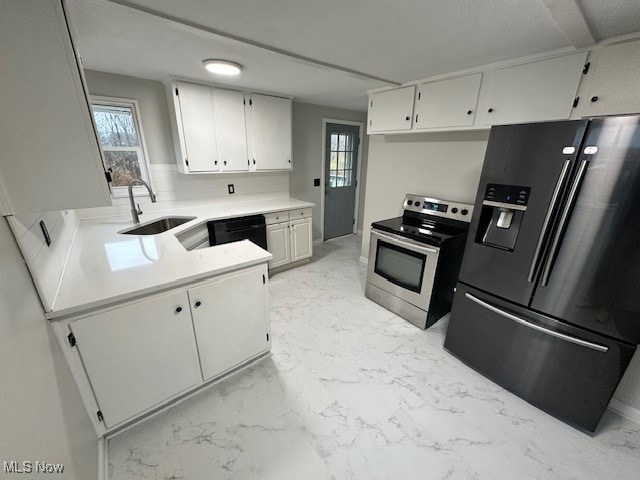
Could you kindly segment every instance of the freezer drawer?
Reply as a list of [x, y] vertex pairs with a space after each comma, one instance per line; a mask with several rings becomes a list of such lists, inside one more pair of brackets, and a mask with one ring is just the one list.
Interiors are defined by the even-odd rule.
[[444, 347], [470, 366], [505, 388], [513, 392], [537, 407], [568, 423], [591, 432], [595, 430], [635, 350], [635, 346], [624, 344], [562, 323], [524, 309], [461, 284], [458, 284]]

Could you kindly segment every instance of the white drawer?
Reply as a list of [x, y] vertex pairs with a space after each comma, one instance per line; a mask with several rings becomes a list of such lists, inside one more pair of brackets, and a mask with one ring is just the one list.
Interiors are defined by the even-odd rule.
[[284, 222], [288, 222], [290, 218], [288, 211], [280, 211], [282, 212], [277, 212], [266, 214], [264, 214], [266, 224], [269, 225]]
[[306, 208], [302, 209], [299, 209], [290, 211], [290, 218], [291, 220], [295, 220], [301, 218], [307, 218], [312, 216], [312, 208]]

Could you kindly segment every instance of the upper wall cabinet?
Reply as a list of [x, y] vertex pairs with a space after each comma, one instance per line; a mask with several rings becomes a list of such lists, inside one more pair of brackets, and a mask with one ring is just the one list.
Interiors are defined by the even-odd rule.
[[369, 97], [368, 116], [368, 126], [367, 133], [398, 132], [407, 131], [412, 128], [412, 124], [415, 90], [415, 85], [372, 93]]
[[210, 173], [247, 171], [249, 167], [247, 147], [247, 134], [245, 120], [245, 102], [243, 92], [218, 88], [185, 82], [176, 82], [174, 89], [174, 102], [180, 150], [178, 160], [178, 165], [183, 173]]
[[474, 122], [482, 76], [481, 72], [472, 75], [425, 83], [418, 86], [415, 107], [414, 129], [421, 129], [472, 126]]
[[585, 116], [640, 113], [640, 40], [606, 46], [596, 53], [589, 72], [585, 78], [585, 87], [581, 93], [581, 108], [580, 113]]
[[252, 119], [254, 147], [254, 162], [256, 170], [290, 170], [292, 166], [292, 99], [252, 93], [250, 102]]
[[74, 51], [61, 0], [3, 0], [0, 18], [0, 42], [2, 46], [0, 84], [2, 114], [0, 120], [0, 214], [36, 212], [111, 205], [111, 199], [79, 63]]
[[179, 171], [183, 173], [218, 173], [269, 170], [292, 170], [292, 104], [291, 99], [232, 90], [187, 82], [178, 81], [172, 84], [175, 114], [176, 155]]
[[488, 125], [569, 119], [588, 53], [583, 52], [494, 70], [490, 75], [490, 84], [483, 117], [483, 124]]

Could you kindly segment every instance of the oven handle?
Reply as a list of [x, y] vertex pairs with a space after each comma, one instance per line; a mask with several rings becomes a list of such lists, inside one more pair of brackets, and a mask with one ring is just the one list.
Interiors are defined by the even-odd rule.
[[568, 335], [557, 332], [529, 322], [523, 319], [494, 306], [480, 299], [469, 293], [465, 293], [465, 297], [479, 305], [489, 310], [524, 326], [535, 330], [561, 339], [578, 345], [602, 352], [607, 352], [609, 347], [587, 341]]
[[396, 243], [411, 249], [416, 250], [437, 254], [439, 253], [439, 249], [426, 247], [425, 245], [415, 241], [391, 234], [383, 233], [380, 231], [372, 228], [372, 233], [380, 237]]

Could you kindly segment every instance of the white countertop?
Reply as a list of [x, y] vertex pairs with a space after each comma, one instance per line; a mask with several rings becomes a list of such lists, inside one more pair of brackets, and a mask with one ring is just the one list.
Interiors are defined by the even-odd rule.
[[282, 198], [262, 201], [191, 207], [149, 213], [141, 216], [140, 220], [143, 225], [155, 219], [171, 215], [197, 217], [183, 225], [157, 235], [125, 235], [117, 232], [134, 226], [129, 216], [121, 216], [82, 220], [70, 250], [69, 255], [51, 311], [46, 312], [46, 318], [53, 319], [119, 302], [245, 267], [266, 262], [272, 258], [271, 254], [248, 240], [190, 251], [186, 250], [175, 235], [209, 220], [313, 207], [314, 204], [290, 198]]

